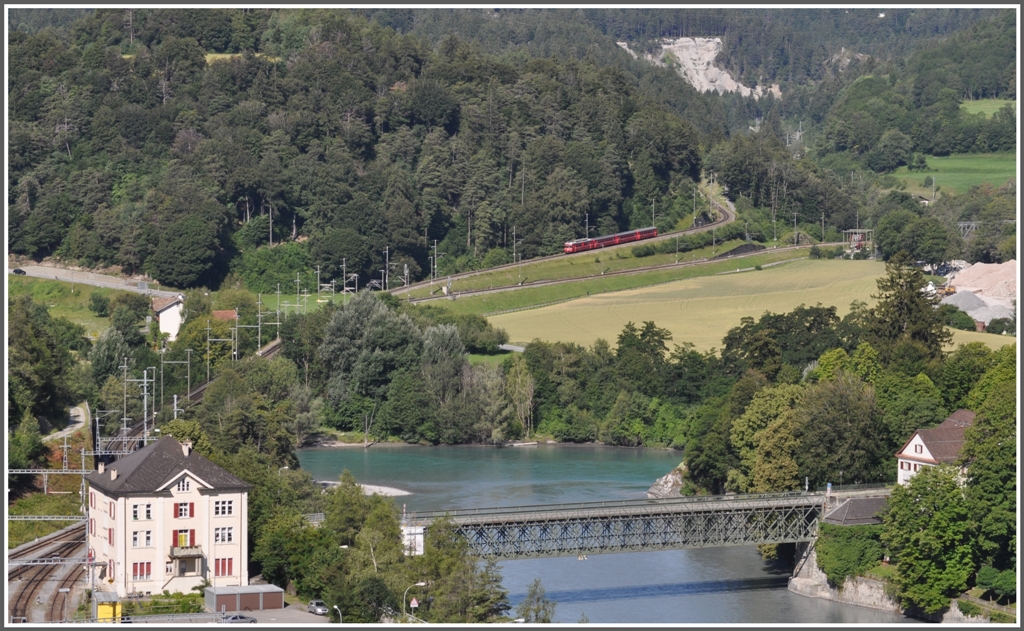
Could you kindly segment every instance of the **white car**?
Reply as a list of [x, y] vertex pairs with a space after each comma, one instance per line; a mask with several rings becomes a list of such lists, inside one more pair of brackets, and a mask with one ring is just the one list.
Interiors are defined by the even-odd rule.
[[233, 614], [222, 617], [220, 621], [222, 623], [257, 623], [257, 620], [255, 618], [247, 616], [240, 614]]
[[328, 609], [325, 603], [321, 600], [313, 600], [309, 602], [307, 609], [308, 612], [318, 615], [328, 615]]

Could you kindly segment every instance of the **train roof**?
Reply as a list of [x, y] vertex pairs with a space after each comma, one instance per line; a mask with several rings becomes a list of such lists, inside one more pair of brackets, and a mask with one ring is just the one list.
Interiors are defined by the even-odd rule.
[[601, 239], [612, 238], [620, 236], [632, 235], [638, 232], [650, 230], [656, 230], [656, 226], [650, 226], [648, 227], [633, 229], [608, 235], [604, 235], [592, 238], [588, 237], [571, 241], [565, 242], [567, 244], [573, 244], [584, 243]]

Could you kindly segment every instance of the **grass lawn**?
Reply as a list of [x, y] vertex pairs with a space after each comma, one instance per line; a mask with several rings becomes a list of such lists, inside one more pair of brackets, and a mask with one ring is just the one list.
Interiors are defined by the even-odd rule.
[[806, 256], [807, 250], [793, 250], [782, 252], [770, 251], [741, 259], [726, 260], [693, 266], [683, 266], [628, 275], [590, 278], [576, 282], [536, 287], [527, 287], [490, 294], [462, 297], [455, 300], [442, 300], [435, 303], [456, 313], [473, 313], [491, 316], [504, 312], [535, 307], [598, 294], [642, 287], [688, 278], [704, 276], [783, 261], [797, 259]]
[[985, 344], [993, 350], [997, 350], [1006, 345], [1011, 344], [1016, 342], [1016, 337], [1011, 335], [999, 335], [988, 333], [980, 333], [972, 331], [966, 331], [954, 329], [949, 329], [953, 335], [953, 341], [951, 349], [956, 349], [959, 345], [979, 341]]
[[879, 261], [813, 260], [806, 259], [767, 269], [719, 276], [701, 276], [655, 286], [590, 296], [552, 306], [489, 317], [493, 325], [507, 329], [512, 344], [526, 343], [536, 338], [549, 341], [575, 342], [589, 347], [598, 337], [613, 342], [629, 320], [638, 325], [649, 320], [673, 333], [673, 344], [692, 343], [699, 352], [721, 347], [721, 340], [729, 330], [739, 325], [743, 315], [758, 318], [766, 312], [785, 313], [802, 304], [836, 306], [840, 316], [847, 314], [851, 302], [857, 299], [873, 305], [872, 294], [877, 292], [876, 279], [884, 274], [884, 264]]
[[[49, 494], [37, 493], [25, 496], [7, 507], [9, 515], [80, 515], [80, 498], [78, 492], [73, 492], [69, 494]], [[75, 522], [45, 521], [16, 521], [8, 521], [8, 550], [66, 527]], [[51, 476], [54, 478], [67, 476]], [[81, 479], [76, 478], [76, 484]]]
[[485, 354], [467, 354], [467, 359], [471, 365], [487, 365], [500, 366], [505, 360], [507, 358], [513, 355], [513, 352], [509, 351], [503, 351], [493, 355]]
[[1016, 156], [1012, 153], [998, 153], [996, 154], [960, 154], [942, 157], [928, 157], [927, 162], [930, 170], [921, 172], [909, 172], [906, 167], [901, 167], [895, 171], [894, 176], [906, 183], [908, 193], [931, 197], [931, 187], [925, 187], [923, 183], [926, 177], [930, 176], [934, 178], [936, 186], [942, 188], [937, 195], [943, 192], [950, 192], [954, 194], [963, 194], [972, 186], [988, 183], [997, 188], [1016, 177]]
[[1007, 104], [1015, 104], [1015, 100], [995, 99], [982, 99], [973, 101], [966, 101], [961, 104], [961, 109], [968, 114], [983, 113], [986, 117], [990, 117], [996, 112]]
[[88, 308], [90, 295], [95, 291], [109, 299], [119, 293], [128, 293], [114, 289], [90, 286], [76, 283], [72, 294], [72, 283], [59, 281], [8, 275], [8, 297], [28, 295], [37, 303], [47, 306], [51, 317], [63, 317], [86, 328], [87, 334], [94, 340], [110, 326], [109, 318], [96, 317]]

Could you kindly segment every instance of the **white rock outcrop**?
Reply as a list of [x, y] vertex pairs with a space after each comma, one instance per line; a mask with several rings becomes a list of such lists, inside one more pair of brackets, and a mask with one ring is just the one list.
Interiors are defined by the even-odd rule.
[[[681, 77], [688, 81], [696, 90], [703, 92], [714, 91], [721, 95], [727, 92], [738, 92], [743, 96], [752, 96], [756, 99], [770, 92], [778, 99], [783, 98], [779, 84], [773, 84], [767, 89], [760, 85], [753, 88], [746, 86], [734, 79], [730, 73], [713, 63], [722, 49], [722, 42], [720, 38], [684, 38], [662, 40], [662, 51], [656, 54], [644, 54], [645, 59], [659, 66], [673, 66]], [[631, 50], [626, 42], [616, 42], [619, 46], [628, 52], [635, 58], [639, 58], [637, 54]]]
[[683, 470], [686, 465], [680, 465], [680, 467], [673, 470], [664, 476], [655, 481], [647, 492], [647, 499], [663, 499], [680, 497], [680, 491], [682, 487], [683, 479]]

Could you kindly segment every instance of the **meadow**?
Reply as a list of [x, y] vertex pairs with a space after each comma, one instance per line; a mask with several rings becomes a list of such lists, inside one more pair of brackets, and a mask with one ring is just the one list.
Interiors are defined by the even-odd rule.
[[979, 99], [981, 100], [966, 101], [961, 104], [961, 110], [969, 114], [975, 114], [979, 113], [983, 114], [987, 117], [991, 117], [994, 113], [1003, 107], [1008, 104], [1015, 104], [1015, 100], [997, 99]]
[[[648, 320], [673, 333], [673, 344], [691, 343], [700, 352], [721, 347], [723, 338], [730, 329], [740, 325], [743, 316], [758, 318], [766, 312], [785, 313], [801, 305], [835, 306], [840, 317], [849, 312], [851, 303], [857, 299], [873, 306], [872, 294], [878, 293], [876, 279], [884, 274], [884, 264], [878, 261], [821, 260], [805, 259], [770, 268], [724, 275], [695, 277], [655, 286], [590, 296], [546, 307], [489, 317], [491, 324], [508, 330], [511, 344], [523, 344], [534, 340], [573, 342], [588, 346], [601, 337], [613, 344], [624, 325], [631, 320], [635, 325]], [[1015, 341], [1013, 337], [956, 331], [953, 345], [981, 340], [994, 349]]]
[[931, 176], [940, 189], [939, 194], [945, 193], [962, 194], [967, 192], [971, 187], [986, 183], [998, 188], [1016, 176], [1016, 156], [1012, 153], [998, 153], [994, 154], [959, 154], [942, 157], [927, 156], [928, 170], [910, 173], [905, 166], [895, 170], [894, 176], [906, 183], [906, 192], [930, 198], [932, 193], [931, 186], [923, 186], [925, 178]]

